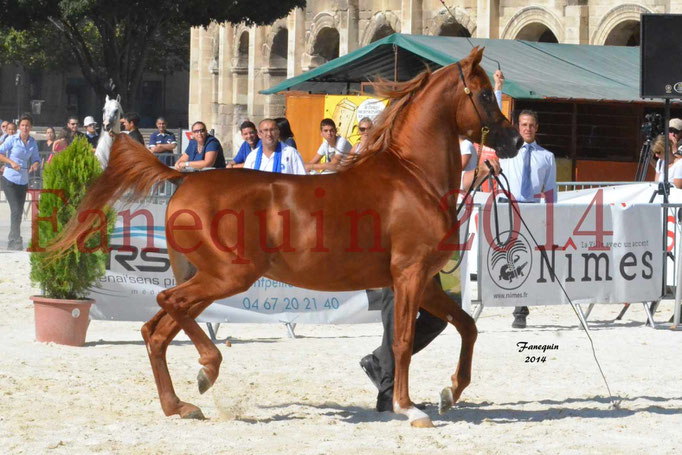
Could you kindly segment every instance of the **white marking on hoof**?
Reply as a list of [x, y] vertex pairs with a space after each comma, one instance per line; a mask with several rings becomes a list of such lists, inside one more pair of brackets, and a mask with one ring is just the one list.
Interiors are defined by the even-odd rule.
[[439, 399], [439, 414], [442, 415], [454, 405], [454, 398], [453, 393], [451, 387], [446, 387], [440, 392]]
[[[417, 408], [413, 405], [406, 409], [402, 409], [396, 400], [394, 403], [394, 411], [398, 414], [407, 416], [409, 421], [411, 425], [423, 427], [429, 425], [423, 425], [426, 423], [425, 421], [431, 422], [427, 414]], [[417, 425], [416, 422], [420, 422]], [[429, 426], [433, 426], [432, 424]]]

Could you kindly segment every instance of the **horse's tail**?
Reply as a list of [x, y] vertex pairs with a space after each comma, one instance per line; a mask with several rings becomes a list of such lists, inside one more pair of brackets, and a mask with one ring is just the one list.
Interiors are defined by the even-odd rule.
[[80, 237], [89, 231], [95, 220], [101, 219], [102, 209], [118, 199], [126, 192], [130, 192], [130, 200], [137, 201], [147, 196], [154, 184], [171, 179], [183, 179], [182, 173], [161, 163], [156, 156], [139, 143], [125, 134], [119, 134], [114, 141], [107, 168], [89, 187], [74, 216], [70, 219], [61, 235], [45, 249], [49, 252], [61, 252], [71, 247], [77, 239], [84, 241]]

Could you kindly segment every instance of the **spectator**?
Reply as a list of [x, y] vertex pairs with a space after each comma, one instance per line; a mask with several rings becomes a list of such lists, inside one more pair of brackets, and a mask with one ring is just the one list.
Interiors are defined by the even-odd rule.
[[68, 133], [66, 139], [67, 146], [68, 144], [69, 146], [76, 136], [85, 136], [78, 130], [79, 124], [79, 119], [75, 116], [69, 116], [67, 120], [66, 129], [67, 127]]
[[228, 167], [233, 168], [239, 168], [243, 167], [247, 156], [261, 144], [255, 124], [248, 120], [245, 120], [240, 126], [240, 131], [241, 135], [244, 140], [233, 160]]
[[7, 121], [2, 121], [0, 124], [0, 143], [1, 145], [6, 136], [6, 128], [9, 122]]
[[[509, 182], [509, 191], [516, 201], [524, 203], [533, 203], [540, 202], [539, 195], [544, 194], [545, 200], [549, 199], [550, 204], [556, 202], [556, 165], [553, 153], [538, 145], [536, 141], [536, 136], [539, 126], [537, 113], [530, 110], [524, 110], [519, 114], [518, 121], [519, 132], [525, 142], [516, 157], [512, 158], [500, 159], [500, 165]], [[526, 318], [529, 313], [527, 306], [516, 307], [513, 313], [515, 317], [512, 328], [526, 328]]]
[[[315, 156], [310, 162], [305, 165], [307, 171], [321, 171], [325, 173], [335, 172], [344, 155], [348, 154], [351, 148], [350, 143], [344, 138], [337, 135], [336, 125], [332, 119], [326, 118], [321, 121], [320, 130], [323, 141]], [[324, 162], [321, 162], [324, 157]]]
[[53, 147], [56, 141], [56, 135], [55, 131], [53, 127], [46, 127], [46, 140], [38, 142], [40, 152], [52, 152]]
[[[673, 163], [669, 166], [668, 175], [668, 182], [673, 186], [678, 189], [682, 189], [682, 145], [676, 149], [673, 149]], [[661, 180], [663, 177], [661, 174]]]
[[11, 225], [8, 240], [8, 249], [13, 250], [23, 250], [23, 242], [20, 229], [28, 185], [28, 175], [38, 169], [40, 165], [40, 160], [37, 143], [30, 133], [33, 123], [32, 116], [25, 114], [20, 117], [19, 125], [20, 133], [9, 137], [0, 147], [0, 162], [6, 163], [2, 178], [2, 186], [9, 204], [11, 213]]
[[244, 164], [244, 168], [277, 173], [305, 175], [306, 173], [305, 166], [299, 152], [294, 148], [285, 144], [279, 140], [279, 129], [274, 119], [264, 119], [259, 124], [259, 128], [258, 133], [261, 140], [261, 145], [253, 152], [249, 154]]
[[[654, 140], [651, 146], [652, 155], [656, 158], [655, 169], [655, 181], [661, 183], [663, 180], [665, 175], [664, 170], [665, 162], [664, 158], [665, 150], [665, 136], [660, 133]], [[671, 141], [668, 141], [669, 152], [668, 155], [668, 176], [670, 182], [671, 173], [675, 158], [673, 153], [674, 151], [672, 147]]]
[[17, 131], [17, 125], [13, 122], [8, 122], [5, 129], [5, 133], [1, 139], [0, 137], [0, 145], [5, 141], [11, 136], [15, 135]]
[[297, 149], [297, 147], [291, 127], [289, 122], [285, 117], [281, 117], [274, 119], [277, 124], [280, 132], [280, 141], [284, 142], [285, 144]]
[[56, 140], [53, 145], [52, 149], [52, 153], [48, 157], [47, 163], [50, 163], [53, 157], [54, 156], [63, 150], [68, 146], [68, 142], [69, 130], [63, 127], [57, 134]]
[[682, 119], [678, 118], [674, 118], [669, 120], [669, 137], [671, 141], [672, 145], [672, 151], [676, 150], [680, 144], [680, 140], [682, 139]]
[[373, 125], [372, 120], [368, 117], [363, 117], [358, 123], [358, 131], [360, 136], [360, 140], [351, 148], [349, 154], [354, 155], [359, 155], [366, 146], [365, 141], [369, 130]]
[[140, 121], [140, 117], [138, 113], [134, 112], [129, 112], [124, 115], [122, 119], [122, 123], [125, 129], [131, 137], [140, 143], [145, 146], [143, 137], [139, 131], [138, 126]]
[[[149, 145], [149, 149], [154, 153], [172, 153], [176, 149], [177, 143], [175, 135], [171, 132], [166, 130], [167, 123], [164, 117], [158, 117], [156, 123], [157, 131], [150, 136]], [[169, 166], [173, 165], [173, 156], [158, 157], [165, 164]]]
[[226, 166], [222, 147], [218, 139], [213, 136], [208, 134], [205, 123], [198, 121], [193, 124], [191, 129], [193, 136], [186, 150], [175, 164], [175, 168], [179, 170], [189, 168], [198, 169], [211, 168], [225, 168]]
[[86, 130], [85, 137], [94, 150], [97, 146], [97, 144], [99, 139], [99, 135], [96, 128], [97, 124], [92, 116], [87, 116], [84, 120], [83, 124], [84, 124]]

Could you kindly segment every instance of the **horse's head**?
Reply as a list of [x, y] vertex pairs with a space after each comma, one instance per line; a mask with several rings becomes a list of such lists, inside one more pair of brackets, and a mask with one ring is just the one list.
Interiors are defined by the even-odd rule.
[[103, 118], [102, 125], [104, 130], [108, 132], [112, 132], [117, 134], [120, 133], [120, 120], [122, 113], [122, 107], [120, 103], [120, 94], [115, 99], [111, 98], [107, 95], [105, 100], [105, 104], [103, 110]]
[[481, 128], [486, 126], [489, 130], [487, 145], [495, 149], [499, 158], [506, 158], [513, 157], [518, 153], [518, 149], [523, 145], [523, 141], [517, 130], [504, 116], [499, 109], [491, 83], [486, 73], [480, 65], [483, 54], [483, 48], [475, 47], [467, 57], [451, 68], [452, 74], [460, 79], [457, 101], [457, 116], [456, 120], [459, 133], [479, 143], [481, 139]]

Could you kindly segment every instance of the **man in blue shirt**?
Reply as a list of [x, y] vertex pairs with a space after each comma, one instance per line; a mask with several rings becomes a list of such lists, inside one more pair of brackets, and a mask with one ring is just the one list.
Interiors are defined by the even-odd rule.
[[248, 120], [245, 120], [240, 126], [241, 135], [244, 140], [233, 160], [234, 161], [227, 166], [230, 168], [240, 168], [244, 166], [244, 163], [248, 155], [254, 150], [258, 148], [261, 144], [255, 124]]
[[[156, 121], [156, 126], [158, 131], [154, 132], [150, 137], [149, 142], [149, 149], [154, 153], [172, 153], [175, 149], [177, 145], [176, 138], [173, 133], [166, 130], [167, 124], [165, 118], [159, 117]], [[164, 156], [158, 158], [165, 164], [171, 166], [173, 165], [173, 156]]]
[[185, 151], [175, 165], [177, 170], [192, 168], [196, 170], [210, 167], [217, 168], [225, 168], [226, 166], [222, 147], [218, 139], [213, 136], [208, 134], [206, 126], [203, 122], [199, 121], [193, 124], [191, 129], [193, 137]]

